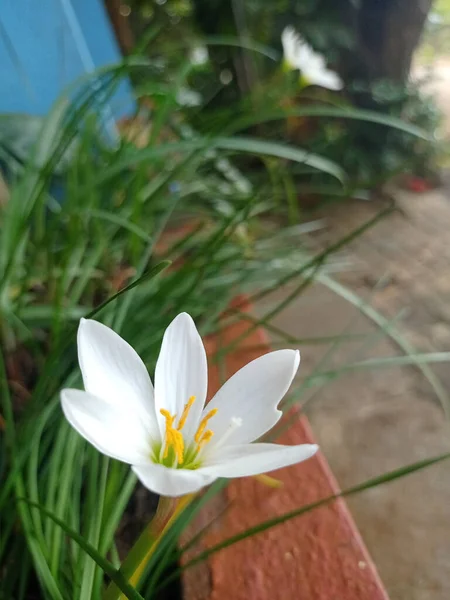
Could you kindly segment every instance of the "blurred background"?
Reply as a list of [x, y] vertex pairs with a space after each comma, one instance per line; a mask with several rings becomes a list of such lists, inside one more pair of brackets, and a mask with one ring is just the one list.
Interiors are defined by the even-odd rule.
[[[80, 318], [137, 279], [142, 283], [105, 308], [101, 318], [125, 336], [153, 370], [164, 326], [182, 309], [192, 313], [204, 334], [213, 333], [233, 299], [244, 295], [252, 300], [252, 312], [227, 311], [228, 322], [241, 317], [266, 330], [274, 346], [302, 348], [302, 372], [285, 406], [299, 405], [311, 422], [313, 431], [342, 489], [397, 467], [450, 450], [450, 160], [450, 0], [46, 0], [4, 0], [0, 17], [0, 61], [3, 69], [0, 102], [0, 324], [6, 385], [0, 423], [5, 439], [2, 469], [6, 472], [12, 456], [22, 457], [25, 492], [85, 532], [81, 509], [70, 501], [81, 480], [81, 442], [63, 443], [69, 431], [58, 414], [58, 389], [79, 384], [74, 349], [65, 342]], [[450, 521], [450, 477], [446, 463], [348, 500], [350, 508], [392, 600], [447, 600], [449, 587], [450, 538], [444, 525]], [[22, 508], [23, 535], [12, 535], [17, 514], [12, 490], [3, 492], [5, 527], [5, 598], [36, 598], [29, 591], [43, 564], [25, 549], [37, 531], [63, 545], [53, 525], [42, 525], [30, 509]], [[105, 554], [118, 527], [118, 549], [128, 541], [122, 524], [144, 521], [147, 515], [125, 472], [117, 470], [122, 510], [112, 514], [107, 536], [96, 539]], [[99, 577], [84, 580], [82, 559], [67, 552], [41, 551], [55, 573], [71, 568], [83, 585], [101, 586]], [[8, 422], [19, 440], [33, 439], [33, 460], [7, 437]], [[28, 555], [19, 595], [14, 556]], [[55, 475], [63, 462], [75, 465], [60, 489]], [[145, 279], [145, 274], [167, 258], [173, 265], [155, 278]], [[321, 85], [316, 72], [332, 72], [335, 85]], [[281, 37], [286, 28], [296, 30], [291, 46]], [[288, 60], [294, 50], [303, 54], [303, 63]], [[97, 460], [91, 474], [93, 482], [102, 468]], [[305, 60], [305, 45], [315, 56]]]

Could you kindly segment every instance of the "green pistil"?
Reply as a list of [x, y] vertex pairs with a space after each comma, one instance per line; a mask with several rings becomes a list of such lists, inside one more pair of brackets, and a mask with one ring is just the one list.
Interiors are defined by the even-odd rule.
[[178, 466], [178, 468], [182, 468], [191, 470], [195, 470], [201, 466], [201, 460], [198, 459], [198, 449], [197, 445], [191, 445], [185, 453], [184, 460], [183, 464]]
[[189, 446], [184, 453], [184, 459], [183, 463], [178, 463], [175, 467], [176, 459], [176, 455], [173, 447], [169, 447], [167, 458], [160, 459], [162, 444], [158, 444], [152, 449], [151, 458], [152, 462], [163, 465], [168, 468], [195, 470], [201, 466], [201, 461], [198, 457], [198, 448], [196, 444]]

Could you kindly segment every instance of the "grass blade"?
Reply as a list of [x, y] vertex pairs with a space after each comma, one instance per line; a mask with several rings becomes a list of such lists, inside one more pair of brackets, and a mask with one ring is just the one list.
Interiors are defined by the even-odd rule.
[[91, 557], [95, 562], [111, 579], [129, 600], [145, 600], [123, 577], [121, 573], [89, 543], [79, 534], [67, 526], [65, 522], [58, 518], [39, 504], [30, 502], [23, 498], [19, 498], [18, 501], [24, 502], [33, 507], [38, 509], [42, 514], [50, 519], [56, 524], [73, 540], [81, 547], [83, 551]]

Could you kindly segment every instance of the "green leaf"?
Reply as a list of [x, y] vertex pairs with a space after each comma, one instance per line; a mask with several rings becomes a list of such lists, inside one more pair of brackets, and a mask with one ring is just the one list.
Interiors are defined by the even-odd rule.
[[402, 131], [411, 135], [431, 142], [434, 139], [432, 135], [420, 128], [395, 117], [374, 111], [360, 109], [323, 106], [310, 106], [308, 107], [299, 107], [291, 109], [278, 109], [243, 117], [235, 121], [228, 129], [229, 132], [234, 133], [262, 123], [293, 117], [303, 118], [304, 117], [319, 117], [357, 120], [375, 123], [379, 124]]
[[[6, 146], [9, 152], [20, 161], [25, 163], [32, 152], [34, 147], [39, 140], [43, 132], [45, 121], [44, 117], [26, 114], [14, 113], [2, 113], [0, 116], [0, 136], [1, 144]], [[59, 159], [54, 168], [54, 175], [62, 174], [66, 170], [67, 166], [73, 158], [75, 147], [73, 144], [67, 148]], [[39, 156], [41, 162], [46, 156]]]
[[93, 209], [89, 211], [92, 216], [103, 220], [108, 221], [121, 227], [127, 230], [136, 235], [146, 242], [151, 242], [152, 238], [146, 231], [128, 219], [127, 218], [113, 212], [100, 209]]
[[303, 149], [289, 145], [248, 137], [232, 137], [230, 138], [217, 138], [213, 139], [214, 146], [223, 150], [229, 150], [237, 152], [244, 152], [259, 155], [271, 156], [289, 160], [304, 164], [334, 177], [343, 183], [347, 179], [344, 172], [338, 165], [332, 161]]
[[318, 255], [306, 261], [300, 265], [299, 269], [290, 272], [277, 281], [275, 285], [271, 285], [257, 292], [248, 298], [250, 302], [255, 302], [260, 300], [275, 290], [288, 283], [296, 277], [302, 277], [300, 283], [281, 301], [277, 303], [275, 307], [258, 320], [239, 336], [215, 354], [214, 361], [218, 360], [226, 353], [231, 351], [235, 348], [260, 326], [265, 326], [272, 319], [284, 309], [316, 280], [320, 279], [322, 275], [320, 270], [329, 256], [339, 250], [393, 212], [395, 206], [391, 205], [384, 209], [345, 236], [324, 250]]
[[374, 358], [349, 364], [342, 365], [335, 369], [327, 371], [320, 371], [306, 378], [305, 383], [308, 387], [320, 385], [333, 380], [346, 373], [358, 371], [364, 369], [410, 366], [418, 366], [426, 364], [435, 363], [450, 362], [450, 352], [444, 352], [440, 353], [426, 353], [422, 354], [418, 353], [405, 356], [397, 356]]
[[281, 54], [270, 47], [249, 39], [243, 39], [232, 36], [218, 35], [213, 36], [207, 36], [201, 39], [207, 46], [222, 46], [237, 47], [256, 52], [269, 58], [276, 62], [278, 62], [281, 58]]
[[129, 600], [145, 600], [123, 577], [121, 573], [89, 543], [79, 534], [67, 526], [64, 522], [38, 503], [30, 502], [24, 498], [18, 498], [18, 502], [24, 502], [30, 506], [37, 508], [41, 513], [50, 519], [55, 523], [89, 555], [95, 562], [111, 579]]
[[[317, 279], [327, 287], [358, 308], [360, 312], [370, 319], [386, 332], [389, 337], [409, 356], [414, 356], [417, 354], [414, 348], [407, 339], [389, 324], [388, 320], [363, 299], [345, 286], [324, 274], [320, 274]], [[447, 416], [450, 416], [450, 397], [446, 390], [436, 375], [426, 362], [419, 362], [414, 362], [428, 381], [440, 402]]]
[[[310, 166], [334, 177], [342, 182], [346, 180], [345, 173], [337, 164], [321, 156], [313, 154], [306, 150], [280, 143], [265, 141], [258, 138], [245, 137], [224, 137], [196, 138], [172, 143], [168, 143], [140, 150], [130, 150], [122, 159], [118, 159], [109, 169], [105, 169], [101, 175], [93, 182], [96, 186], [104, 183], [125, 169], [165, 156], [182, 152], [190, 152], [194, 150], [203, 150], [209, 153], [212, 148], [231, 151], [265, 155], [286, 159]], [[85, 193], [85, 189], [79, 193]]]
[[102, 310], [108, 305], [122, 295], [136, 287], [144, 282], [148, 281], [156, 276], [168, 267], [172, 263], [168, 259], [159, 263], [149, 271], [128, 285], [106, 300], [101, 304], [89, 312], [85, 317], [86, 319], [90, 319]]
[[284, 514], [247, 529], [240, 533], [232, 536], [204, 551], [199, 554], [167, 578], [164, 583], [157, 591], [179, 576], [183, 570], [191, 567], [208, 558], [212, 555], [246, 538], [268, 530], [276, 526], [294, 518], [299, 517], [311, 511], [328, 504], [339, 498], [352, 496], [367, 490], [403, 477], [444, 461], [450, 458], [450, 453], [446, 453], [432, 458], [423, 460], [391, 471], [354, 486], [343, 491]]

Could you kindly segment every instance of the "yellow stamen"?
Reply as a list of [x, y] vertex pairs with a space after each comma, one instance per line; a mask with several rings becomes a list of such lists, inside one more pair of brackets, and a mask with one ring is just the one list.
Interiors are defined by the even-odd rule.
[[160, 409], [160, 412], [166, 420], [166, 438], [165, 447], [163, 455], [163, 459], [167, 458], [171, 445], [173, 448], [179, 464], [182, 464], [184, 460], [184, 438], [180, 431], [179, 431], [172, 426], [176, 415], [172, 415], [165, 409]]
[[171, 429], [172, 427], [175, 416], [173, 416], [165, 409], [160, 409], [160, 413], [165, 417], [166, 421], [166, 426], [169, 426]]
[[283, 482], [273, 477], [269, 476], [265, 474], [260, 474], [255, 476], [255, 480], [256, 479], [261, 483], [269, 487], [274, 488], [279, 488], [283, 486]]
[[[191, 408], [195, 401], [196, 397], [192, 395], [185, 405], [177, 426], [174, 425], [177, 415], [172, 415], [167, 409], [160, 409], [160, 413], [165, 419], [165, 443], [162, 455], [163, 460], [168, 459], [171, 447], [175, 454], [178, 465], [184, 464], [185, 442], [181, 431], [185, 425]], [[193, 454], [188, 448], [187, 456], [189, 454], [188, 462], [190, 463], [192, 458], [208, 443], [214, 434], [212, 430], [206, 430], [208, 422], [217, 412], [217, 408], [209, 411], [201, 421], [194, 437], [197, 447]]]
[[185, 424], [191, 408], [195, 401], [196, 397], [197, 396], [191, 396], [186, 404], [185, 404], [183, 412], [178, 425], [177, 428], [178, 431], [181, 431]]
[[[208, 421], [217, 413], [218, 409], [214, 408], [202, 419], [200, 423], [194, 438], [196, 443], [200, 444], [202, 440], [203, 432], [205, 431]], [[211, 436], [207, 439], [209, 440]]]
[[208, 443], [213, 436], [214, 434], [212, 430], [209, 430], [205, 431], [197, 444], [198, 451], [200, 451], [204, 445]]

